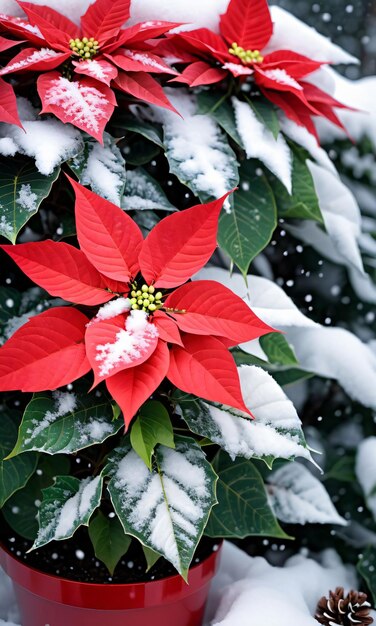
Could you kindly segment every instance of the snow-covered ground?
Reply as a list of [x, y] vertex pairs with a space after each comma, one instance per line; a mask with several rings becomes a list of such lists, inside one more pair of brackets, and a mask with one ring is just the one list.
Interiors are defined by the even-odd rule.
[[[252, 558], [226, 541], [224, 546], [220, 568], [212, 586], [207, 613], [206, 626], [279, 626], [290, 626], [295, 623], [301, 626], [318, 626], [313, 616], [318, 599], [336, 586], [356, 587], [356, 576], [353, 568], [343, 565], [334, 551], [327, 551], [322, 554], [318, 562], [301, 555], [297, 555], [289, 559], [283, 567], [273, 567], [262, 557]], [[0, 569], [0, 626], [20, 626], [18, 611], [11, 588], [11, 582]]]

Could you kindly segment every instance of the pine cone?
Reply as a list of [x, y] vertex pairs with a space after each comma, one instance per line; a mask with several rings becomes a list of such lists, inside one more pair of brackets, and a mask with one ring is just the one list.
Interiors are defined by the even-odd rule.
[[317, 607], [315, 618], [319, 623], [325, 626], [352, 626], [357, 625], [362, 626], [366, 626], [373, 624], [374, 620], [370, 615], [370, 604], [367, 600], [367, 595], [363, 593], [352, 590], [347, 596], [344, 596], [344, 589], [338, 586], [334, 592], [330, 591], [329, 598], [323, 597], [320, 600]]

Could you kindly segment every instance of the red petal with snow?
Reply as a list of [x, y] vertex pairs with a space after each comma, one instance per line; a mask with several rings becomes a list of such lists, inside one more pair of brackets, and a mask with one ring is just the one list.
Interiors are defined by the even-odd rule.
[[157, 388], [161, 384], [167, 373], [169, 365], [169, 351], [167, 345], [160, 340], [155, 350], [146, 362], [130, 369], [125, 370], [107, 379], [106, 384], [109, 392], [121, 408], [124, 418], [126, 429], [142, 404], [149, 399], [150, 396]]
[[80, 37], [80, 29], [70, 20], [63, 15], [48, 6], [40, 6], [27, 2], [19, 2], [18, 2], [28, 17], [31, 24], [38, 27], [46, 40], [53, 48], [65, 51], [70, 51], [69, 43], [70, 39]]
[[[34, 45], [40, 46], [42, 47], [46, 45], [46, 42], [39, 30], [40, 29], [35, 28], [34, 30], [37, 32], [33, 32], [33, 28], [27, 21], [21, 18], [16, 17], [7, 15], [3, 13], [0, 13], [0, 23], [3, 28], [8, 32], [24, 40], [28, 41]], [[17, 43], [21, 43], [20, 41]]]
[[115, 81], [115, 86], [122, 91], [135, 97], [142, 101], [157, 105], [175, 112], [177, 112], [166, 96], [160, 84], [148, 74], [144, 72], [120, 72], [119, 75]]
[[78, 183], [70, 179], [76, 195], [75, 215], [76, 219], [77, 234], [81, 249], [89, 260], [99, 272], [112, 279], [124, 282], [128, 282], [137, 275], [139, 267], [138, 262], [138, 255], [142, 245], [143, 239], [140, 229], [134, 221], [120, 208], [87, 189]]
[[236, 77], [253, 75], [254, 71], [252, 67], [248, 67], [240, 63], [232, 61], [233, 62], [227, 62], [222, 66], [224, 70], [230, 71], [233, 76]]
[[1, 36], [0, 37], [0, 52], [1, 52], [5, 51], [22, 43], [25, 41], [21, 41], [9, 40]]
[[181, 337], [177, 323], [170, 317], [162, 311], [157, 311], [153, 316], [153, 322], [158, 330], [160, 339], [166, 342], [175, 344], [183, 346], [182, 342]]
[[0, 350], [0, 391], [19, 390], [26, 392], [32, 392], [52, 390], [72, 382], [84, 375], [90, 370], [90, 365], [86, 357], [84, 342], [85, 326], [89, 320], [86, 316], [72, 308], [58, 307], [44, 312], [32, 318], [13, 335]]
[[82, 33], [88, 37], [94, 37], [101, 43], [105, 43], [108, 38], [117, 34], [121, 28], [130, 16], [130, 0], [97, 0], [91, 4], [85, 14], [81, 19]]
[[5, 75], [16, 72], [35, 71], [46, 71], [54, 69], [60, 65], [71, 56], [70, 53], [57, 53], [51, 49], [46, 49], [40, 50], [33, 48], [28, 48], [23, 50], [10, 61], [5, 67], [0, 70], [0, 75]]
[[171, 288], [182, 284], [203, 267], [212, 255], [216, 247], [219, 214], [225, 200], [231, 192], [227, 192], [223, 197], [207, 204], [200, 204], [181, 212], [177, 212], [165, 218], [154, 227], [144, 242], [139, 257], [141, 273], [148, 284], [154, 283], [156, 287]]
[[83, 252], [66, 243], [48, 240], [46, 241], [21, 244], [0, 246], [15, 262], [30, 279], [53, 296], [60, 297], [71, 302], [93, 306], [109, 301], [114, 296], [106, 290], [106, 285], [102, 277], [87, 259]]
[[177, 74], [176, 70], [173, 69], [157, 56], [151, 53], [137, 50], [122, 50], [110, 55], [105, 56], [115, 63], [118, 67], [127, 72], [149, 72], [154, 73]]
[[262, 50], [271, 38], [273, 31], [273, 26], [267, 0], [231, 0], [226, 13], [220, 16], [220, 30], [223, 36], [230, 45], [235, 42], [246, 50]]
[[12, 86], [5, 81], [4, 79], [0, 78], [0, 122], [4, 122], [17, 125], [22, 128], [22, 125], [18, 114], [16, 97]]
[[164, 34], [168, 31], [181, 25], [180, 23], [161, 21], [154, 21], [142, 22], [122, 30], [119, 34], [114, 43], [103, 46], [103, 50], [110, 53], [112, 51], [116, 50], [125, 45], [129, 46], [138, 43], [142, 43], [146, 40], [158, 37]]
[[113, 93], [110, 88], [89, 78], [83, 78], [78, 81], [70, 81], [57, 72], [50, 72], [39, 76], [37, 83], [38, 93], [41, 99], [43, 107], [41, 113], [52, 113], [64, 123], [69, 123], [86, 132], [102, 143], [104, 129], [113, 112], [116, 101]]
[[126, 323], [130, 316], [119, 315], [107, 320], [99, 320], [95, 319], [88, 325], [85, 338], [87, 355], [95, 375], [95, 385], [125, 369], [136, 367], [147, 360], [155, 350], [158, 343], [158, 334], [154, 325], [148, 321], [144, 330], [134, 334], [126, 330]]
[[170, 349], [170, 365], [167, 376], [172, 383], [184, 392], [193, 394], [207, 400], [227, 405], [241, 410], [251, 415], [243, 401], [237, 369], [233, 358], [221, 341], [212, 337], [199, 337], [192, 335], [184, 335], [183, 340], [185, 348], [175, 346]]
[[316, 61], [292, 51], [286, 50], [280, 50], [271, 53], [265, 56], [261, 65], [262, 69], [285, 69], [291, 76], [297, 80], [315, 71], [326, 63], [323, 61]]
[[73, 64], [75, 68], [75, 72], [79, 74], [83, 74], [92, 78], [97, 81], [102, 82], [109, 86], [112, 80], [116, 78], [118, 74], [117, 68], [112, 64], [105, 60], [99, 59], [92, 59], [94, 60], [78, 61], [74, 61]]
[[210, 66], [209, 64], [203, 61], [198, 61], [191, 64], [177, 77], [168, 82], [178, 82], [185, 83], [192, 87], [196, 86], [216, 83], [222, 80], [227, 76], [227, 72], [221, 69]]
[[218, 282], [207, 280], [199, 280], [184, 285], [169, 295], [165, 302], [165, 307], [186, 311], [186, 313], [169, 313], [175, 320], [181, 330], [189, 333], [203, 335], [216, 335], [224, 337], [237, 344], [252, 340], [272, 331], [274, 331], [255, 315], [244, 301], [229, 289]]

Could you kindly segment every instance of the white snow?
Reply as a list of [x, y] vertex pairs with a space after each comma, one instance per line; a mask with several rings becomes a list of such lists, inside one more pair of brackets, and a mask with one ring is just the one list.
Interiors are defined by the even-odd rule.
[[290, 193], [292, 192], [291, 171], [292, 166], [290, 150], [285, 140], [280, 133], [276, 140], [271, 131], [257, 119], [256, 115], [248, 103], [243, 102], [233, 97], [232, 101], [234, 109], [237, 129], [240, 136], [248, 158], [259, 158], [268, 168], [272, 173], [276, 175]]
[[[63, 14], [74, 22], [79, 23], [80, 16], [84, 14], [89, 6], [95, 0], [64, 0], [62, 3], [62, 0], [32, 0], [32, 4], [41, 6], [45, 5], [50, 7]], [[24, 15], [22, 10], [15, 0], [0, 0], [0, 11], [8, 14], [20, 16]]]
[[126, 171], [126, 179], [125, 192], [122, 198], [121, 205], [124, 210], [148, 210], [157, 209], [170, 211], [175, 209], [168, 201], [166, 197], [158, 186], [158, 183], [151, 178], [147, 173], [139, 169]]
[[[340, 75], [331, 68], [326, 68], [326, 72], [333, 82], [333, 96], [341, 102], [357, 110], [353, 111], [338, 109], [335, 111], [355, 142], [359, 141], [364, 137], [368, 137], [376, 149], [376, 110], [374, 105], [376, 97], [376, 77], [372, 76], [359, 79], [355, 81], [350, 80]], [[322, 118], [317, 118], [316, 123], [322, 143], [329, 143], [338, 138], [346, 138], [345, 132]]]
[[79, 131], [70, 125], [66, 125], [55, 119], [33, 120], [33, 110], [30, 104], [23, 98], [18, 100], [19, 111], [24, 130], [13, 125], [0, 123], [0, 153], [9, 156], [19, 152], [35, 159], [36, 166], [42, 175], [50, 175], [56, 166], [62, 162], [78, 154], [83, 148], [83, 140]]
[[322, 483], [302, 464], [295, 462], [285, 465], [271, 474], [267, 479], [267, 489], [270, 503], [276, 516], [285, 523], [301, 524], [312, 523], [347, 525], [346, 521], [338, 514], [331, 501], [330, 497]]
[[290, 86], [299, 91], [302, 91], [302, 86], [292, 77], [284, 69], [276, 68], [278, 69], [267, 70], [263, 73], [270, 79], [280, 83], [286, 85]]
[[24, 440], [25, 446], [38, 437], [40, 433], [50, 426], [54, 421], [63, 416], [74, 411], [77, 406], [77, 399], [74, 393], [69, 392], [55, 391], [53, 394], [53, 399], [55, 403], [54, 411], [47, 411], [42, 420], [36, 419], [32, 419], [33, 427], [27, 430], [29, 437]]
[[274, 31], [272, 37], [263, 54], [277, 50], [291, 50], [309, 57], [314, 60], [325, 61], [333, 63], [357, 63], [357, 59], [332, 42], [317, 31], [300, 20], [284, 9], [278, 6], [271, 6], [271, 13], [274, 26]]
[[84, 152], [78, 155], [74, 160], [73, 164], [81, 170], [80, 175], [80, 183], [86, 186], [90, 186], [94, 192], [115, 204], [120, 205], [123, 190], [125, 182], [125, 164], [119, 149], [118, 149], [113, 140], [107, 133], [104, 133], [104, 144], [102, 145], [95, 141], [89, 141], [86, 143], [87, 147], [87, 154]]
[[153, 547], [164, 555], [180, 570], [180, 550], [192, 546], [196, 532], [196, 525], [200, 523], [204, 517], [207, 504], [211, 501], [210, 487], [204, 470], [200, 463], [202, 459], [200, 451], [191, 449], [185, 443], [179, 443], [176, 450], [158, 446], [159, 464], [159, 472], [150, 473], [142, 460], [133, 449], [129, 450], [117, 465], [112, 481], [117, 492], [123, 516], [135, 531], [142, 534]]
[[[270, 375], [260, 367], [252, 366], [240, 366], [238, 370], [244, 402], [255, 418], [253, 421], [245, 417], [245, 413], [226, 407], [216, 407], [212, 405], [205, 405], [210, 415], [202, 414], [202, 423], [203, 429], [199, 433], [207, 432], [210, 439], [226, 450], [232, 458], [239, 456], [250, 458], [255, 457], [260, 458], [269, 456], [290, 459], [297, 457], [311, 458], [309, 450], [303, 445], [303, 434], [301, 428], [301, 423], [293, 404], [287, 397], [282, 389]], [[201, 422], [199, 418], [195, 425]], [[214, 421], [211, 425], [209, 418]]]
[[96, 360], [100, 363], [99, 370], [100, 376], [106, 376], [118, 365], [122, 363], [129, 364], [139, 359], [144, 353], [148, 351], [158, 334], [158, 330], [154, 324], [148, 322], [146, 313], [139, 310], [131, 311], [125, 322], [125, 329], [120, 329], [116, 335], [115, 342], [111, 343], [101, 344], [96, 347], [97, 353]]
[[325, 150], [319, 146], [314, 136], [304, 127], [297, 124], [292, 120], [288, 118], [280, 111], [279, 118], [281, 129], [285, 135], [286, 135], [294, 141], [305, 148], [318, 163], [325, 168], [333, 172], [333, 174], [338, 175], [334, 165], [332, 161]]
[[376, 485], [376, 437], [372, 436], [365, 439], [359, 444], [356, 457], [356, 476], [361, 486], [366, 500], [367, 506], [372, 513], [375, 520], [376, 520], [376, 493], [375, 489]]
[[230, 190], [233, 185], [234, 167], [234, 155], [229, 153], [219, 127], [208, 115], [196, 115], [196, 98], [182, 89], [177, 90], [167, 89], [166, 93], [172, 103], [182, 116], [182, 118], [175, 113], [164, 109], [154, 108], [154, 118], [163, 123], [164, 129], [164, 137], [169, 159], [171, 158], [179, 164], [179, 176], [183, 180], [187, 181], [198, 190], [215, 197], [220, 197]]
[[18, 195], [16, 200], [16, 204], [20, 205], [22, 209], [23, 208], [31, 212], [37, 210], [37, 204], [38, 196], [32, 190], [30, 184], [22, 184], [18, 192]]
[[130, 310], [131, 306], [129, 298], [119, 297], [101, 306], [97, 313], [96, 318], [100, 320], [104, 320], [113, 318], [120, 314], [124, 313]]
[[99, 505], [101, 494], [101, 486], [104, 479], [100, 476], [93, 478], [87, 478], [81, 481], [77, 493], [66, 500], [63, 505], [58, 501], [46, 504], [45, 516], [48, 517], [45, 525], [40, 527], [33, 547], [39, 547], [47, 543], [52, 540], [61, 540], [71, 537], [75, 530], [82, 524], [86, 524], [95, 508]]
[[132, 0], [131, 9], [131, 23], [147, 20], [165, 20], [175, 22], [185, 22], [190, 24], [189, 28], [207, 27], [217, 31], [218, 29], [218, 16], [227, 9], [228, 0], [212, 0], [208, 3], [201, 0], [179, 0], [179, 2], [168, 0], [141, 0]]
[[106, 109], [108, 105], [108, 100], [97, 88], [83, 84], [79, 82], [70, 81], [66, 78], [62, 76], [49, 82], [50, 84], [44, 95], [44, 105], [57, 106], [76, 124], [88, 129], [93, 132], [98, 132], [101, 124], [107, 117]]
[[45, 60], [51, 60], [62, 53], [46, 48], [42, 48], [35, 51], [27, 57], [23, 59], [12, 64], [8, 65], [0, 71], [0, 75], [19, 70], [34, 63], [36, 63]]
[[[212, 583], [204, 626], [260, 626], [265, 623], [265, 609], [267, 605], [268, 626], [318, 626], [313, 616], [318, 600], [337, 586], [344, 586], [347, 590], [357, 587], [356, 576], [352, 567], [344, 565], [337, 554], [332, 550], [325, 551], [314, 560], [298, 554], [288, 559], [284, 566], [272, 566], [262, 557], [250, 557], [231, 543], [225, 541], [219, 570]], [[18, 610], [10, 581], [0, 569], [0, 626], [20, 626]]]

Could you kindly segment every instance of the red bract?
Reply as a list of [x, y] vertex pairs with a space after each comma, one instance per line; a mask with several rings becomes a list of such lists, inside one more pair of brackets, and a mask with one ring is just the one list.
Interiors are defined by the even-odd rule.
[[273, 330], [261, 321], [237, 295], [216, 281], [186, 281], [206, 264], [215, 249], [219, 215], [226, 195], [215, 201], [172, 214], [158, 223], [145, 240], [135, 222], [119, 208], [71, 180], [76, 196], [75, 216], [80, 250], [66, 243], [49, 241], [2, 246], [29, 278], [53, 295], [80, 305], [102, 305], [91, 320], [78, 310], [67, 307], [56, 307], [32, 318], [0, 348], [0, 391], [20, 389], [29, 392], [53, 389], [71, 382], [93, 369], [96, 384], [105, 380], [110, 393], [122, 408], [126, 425], [166, 376], [178, 388], [208, 400], [228, 405], [250, 413], [243, 402], [236, 366], [228, 347], [257, 338]]
[[338, 126], [343, 127], [333, 109], [344, 106], [326, 93], [302, 79], [325, 64], [325, 61], [315, 61], [289, 50], [281, 50], [263, 55], [262, 51], [267, 45], [273, 33], [273, 26], [267, 0], [231, 0], [226, 13], [220, 17], [220, 35], [204, 28], [173, 35], [167, 42], [162, 42], [159, 48], [161, 53], [170, 53], [183, 63], [189, 63], [181, 75], [172, 80], [194, 86], [220, 82], [230, 74], [243, 81], [251, 76], [264, 96], [284, 111], [287, 116], [298, 124], [306, 127], [308, 131], [317, 136], [311, 116], [324, 116]]
[[[42, 113], [52, 113], [65, 123], [69, 122], [101, 141], [104, 128], [114, 109], [116, 101], [112, 88], [118, 89], [144, 101], [174, 110], [157, 81], [149, 73], [176, 74], [164, 61], [151, 51], [154, 47], [147, 41], [162, 35], [178, 24], [168, 22], [156, 21], [140, 23], [125, 29], [121, 28], [129, 18], [130, 0], [96, 0], [81, 19], [80, 28], [63, 15], [46, 6], [38, 6], [31, 3], [17, 1], [27, 16], [27, 20], [0, 14], [0, 26], [19, 41], [0, 38], [0, 51], [27, 41], [27, 46], [9, 62], [7, 66], [0, 70], [0, 76], [29, 71], [41, 72], [37, 82], [37, 89], [42, 102]], [[0, 78], [0, 92], [2, 103], [0, 107], [0, 121], [20, 124], [18, 116], [15, 97], [11, 86]]]

